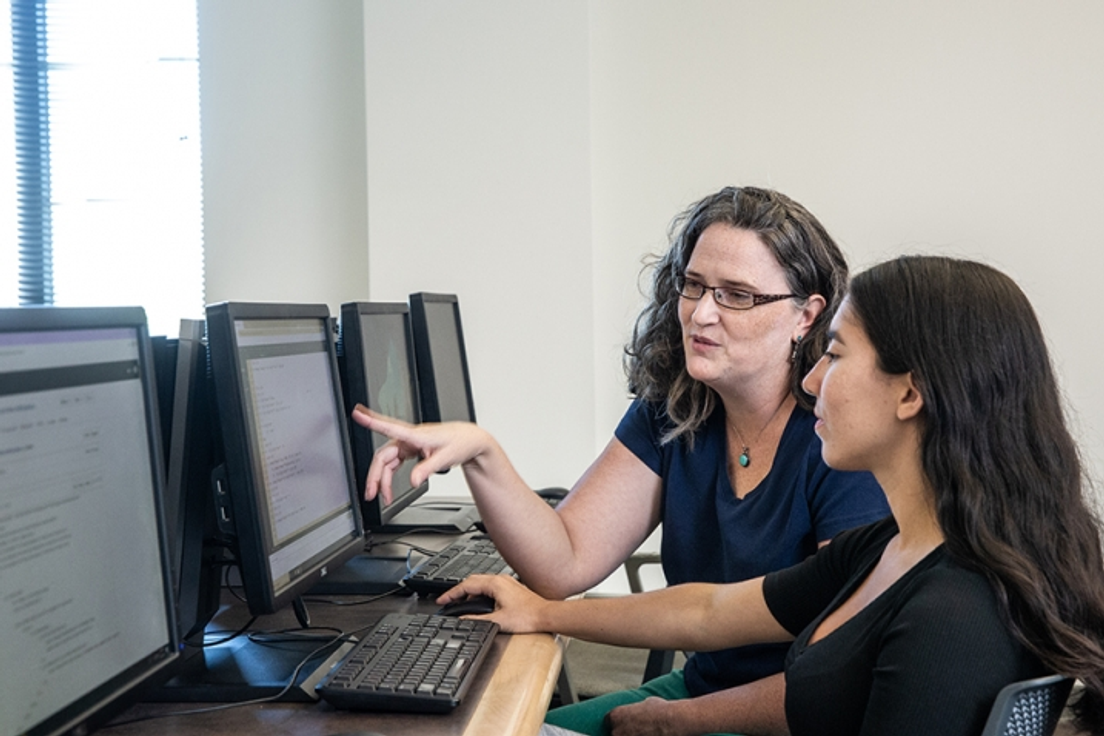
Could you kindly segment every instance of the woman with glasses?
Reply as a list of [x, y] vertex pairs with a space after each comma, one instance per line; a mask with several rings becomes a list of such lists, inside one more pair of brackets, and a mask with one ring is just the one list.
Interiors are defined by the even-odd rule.
[[[554, 511], [527, 488], [494, 438], [472, 424], [409, 426], [357, 410], [354, 420], [393, 439], [377, 453], [368, 477], [367, 495], [389, 494], [390, 473], [407, 457], [421, 456], [410, 477], [416, 485], [435, 471], [461, 464], [482, 518], [501, 554], [530, 588], [557, 599], [589, 589], [613, 572], [659, 524], [663, 523], [662, 560], [667, 583], [740, 581], [798, 563], [839, 532], [883, 517], [889, 512], [881, 490], [870, 474], [834, 472], [822, 462], [809, 397], [799, 383], [824, 349], [827, 327], [846, 287], [847, 269], [843, 256], [822, 225], [801, 205], [777, 192], [747, 187], [724, 189], [697, 202], [673, 222], [671, 247], [654, 265], [651, 301], [639, 318], [625, 356], [629, 388], [635, 399], [606, 448]], [[656, 694], [671, 705], [670, 717], [723, 732], [730, 721], [761, 726], [759, 732], [783, 726], [781, 672], [786, 646], [770, 645], [696, 653], [682, 670], [657, 678], [636, 690], [608, 695], [550, 712], [548, 721], [587, 733], [603, 733], [606, 712]]]
[[792, 735], [975, 736], [981, 732], [998, 693], [1007, 684], [1053, 674], [1081, 679], [1085, 689], [1072, 702], [1081, 730], [1104, 735], [1104, 569], [1099, 524], [1087, 499], [1088, 484], [1066, 421], [1044, 337], [1028, 299], [1009, 277], [983, 264], [938, 257], [903, 257], [859, 274], [833, 321], [826, 352], [803, 381], [816, 399], [816, 428], [825, 461], [834, 469], [871, 470], [886, 492], [893, 517], [842, 534], [797, 566], [730, 585], [683, 585], [647, 594], [602, 600], [546, 602], [507, 577], [475, 576], [441, 597], [442, 602], [469, 594], [489, 594], [498, 606], [489, 617], [511, 632], [550, 631], [622, 645], [709, 649], [766, 642], [792, 642], [786, 661], [786, 717]]

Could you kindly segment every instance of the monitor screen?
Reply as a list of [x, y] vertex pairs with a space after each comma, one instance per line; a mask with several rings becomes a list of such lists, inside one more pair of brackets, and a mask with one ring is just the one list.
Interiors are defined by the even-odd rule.
[[409, 296], [419, 384], [421, 392], [423, 421], [431, 422], [454, 421], [476, 422], [472, 391], [457, 297], [453, 295], [418, 293]]
[[76, 309], [26, 308], [0, 310], [0, 663], [0, 735], [83, 732], [125, 701], [127, 695], [178, 658], [161, 500], [163, 467], [150, 345], [142, 309]]
[[290, 602], [362, 548], [363, 537], [332, 330], [326, 305], [223, 303], [207, 306], [208, 347], [225, 459], [225, 485], [219, 481], [215, 504], [220, 527], [235, 537], [246, 599], [253, 614], [270, 613]]
[[[420, 422], [419, 397], [408, 308], [405, 303], [344, 303], [341, 308], [341, 332], [346, 400], [349, 411], [358, 403], [380, 413], [412, 423]], [[381, 496], [362, 503], [364, 522], [369, 529], [380, 528], [428, 489], [428, 483], [412, 486], [409, 473], [417, 460], [411, 459], [403, 463], [392, 478], [393, 499], [386, 506]], [[373, 455], [388, 439], [353, 423], [350, 428], [358, 490], [363, 490]]]

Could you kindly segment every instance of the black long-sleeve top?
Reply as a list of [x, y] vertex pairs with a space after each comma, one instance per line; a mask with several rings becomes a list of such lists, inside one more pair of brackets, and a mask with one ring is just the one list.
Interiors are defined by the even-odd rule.
[[786, 658], [786, 714], [792, 736], [931, 736], [973, 736], [981, 732], [997, 692], [1009, 683], [1047, 674], [1038, 659], [1017, 642], [1002, 620], [993, 588], [982, 575], [954, 563], [941, 545], [851, 619], [813, 645], [808, 642], [820, 622], [850, 596], [873, 569], [898, 526], [891, 518], [841, 534], [814, 556], [796, 566], [768, 575], [763, 586], [767, 604], [776, 619], [797, 637]]

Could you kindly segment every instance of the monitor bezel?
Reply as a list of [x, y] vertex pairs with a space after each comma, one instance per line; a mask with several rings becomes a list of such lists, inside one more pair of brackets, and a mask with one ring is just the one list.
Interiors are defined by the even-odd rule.
[[36, 332], [123, 328], [134, 330], [137, 337], [145, 418], [147, 425], [148, 461], [159, 542], [166, 621], [168, 626], [165, 643], [122, 672], [108, 679], [86, 694], [64, 705], [26, 731], [27, 736], [52, 736], [57, 734], [84, 733], [99, 726], [136, 700], [142, 686], [154, 684], [169, 674], [171, 666], [179, 660], [181, 646], [176, 623], [164, 503], [164, 462], [154, 360], [145, 312], [142, 307], [70, 307], [31, 306], [15, 308], [0, 308], [0, 332]]
[[380, 315], [401, 315], [405, 334], [406, 352], [414, 417], [411, 423], [418, 424], [421, 420], [421, 399], [410, 312], [408, 304], [388, 302], [350, 302], [341, 305], [340, 337], [343, 350], [343, 379], [353, 452], [357, 486], [361, 491], [361, 510], [366, 529], [371, 530], [383, 527], [400, 512], [424, 495], [429, 489], [428, 480], [411, 487], [393, 499], [392, 503], [384, 507], [379, 496], [370, 501], [364, 500], [363, 495], [369, 468], [376, 449], [370, 431], [351, 420], [351, 413], [358, 403], [375, 410], [368, 388], [370, 378], [364, 336], [364, 320]]
[[468, 411], [467, 421], [476, 423], [476, 414], [465, 340], [457, 294], [418, 292], [409, 296], [410, 311], [414, 342], [418, 381], [421, 388], [422, 412], [423, 422], [437, 422], [442, 421], [434, 364], [432, 342], [430, 338], [425, 306], [428, 303], [447, 304], [451, 306], [455, 329], [460, 353], [459, 357]]
[[[274, 613], [310, 589], [330, 571], [362, 551], [364, 532], [352, 468], [352, 462], [334, 339], [328, 306], [316, 304], [223, 302], [207, 306], [207, 337], [228, 488], [215, 491], [228, 493], [233, 520], [224, 530], [233, 534], [245, 596], [250, 612], [255, 615]], [[355, 533], [323, 559], [316, 562], [296, 580], [279, 592], [275, 590], [269, 573], [268, 556], [270, 552], [261, 524], [265, 490], [255, 474], [245, 410], [240, 358], [234, 323], [239, 320], [320, 320], [329, 361], [335, 413], [339, 416], [336, 425], [341, 437], [347, 490], [355, 526]], [[223, 507], [216, 498], [216, 507], [221, 515]]]

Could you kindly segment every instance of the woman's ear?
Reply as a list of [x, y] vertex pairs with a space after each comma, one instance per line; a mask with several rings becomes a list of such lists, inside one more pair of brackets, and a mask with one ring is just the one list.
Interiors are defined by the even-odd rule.
[[806, 299], [801, 311], [801, 319], [799, 323], [800, 334], [804, 336], [812, 326], [817, 318], [824, 310], [827, 304], [823, 296], [819, 294], [812, 294]]
[[923, 408], [924, 402], [922, 395], [914, 378], [912, 372], [902, 375], [902, 391], [898, 400], [897, 415], [898, 419], [904, 421], [912, 419], [918, 416]]

